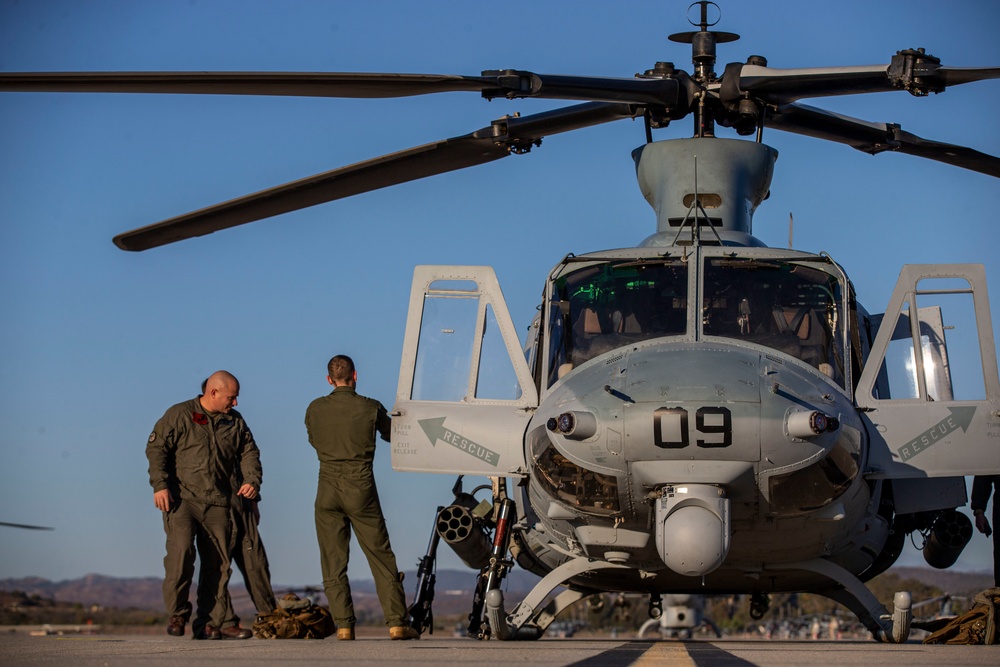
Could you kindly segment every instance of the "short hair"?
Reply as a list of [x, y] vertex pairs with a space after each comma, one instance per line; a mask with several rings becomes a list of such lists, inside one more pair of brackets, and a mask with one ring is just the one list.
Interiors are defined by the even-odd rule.
[[349, 356], [343, 355], [335, 355], [328, 363], [327, 368], [329, 377], [336, 382], [346, 383], [351, 379], [355, 369], [354, 362]]

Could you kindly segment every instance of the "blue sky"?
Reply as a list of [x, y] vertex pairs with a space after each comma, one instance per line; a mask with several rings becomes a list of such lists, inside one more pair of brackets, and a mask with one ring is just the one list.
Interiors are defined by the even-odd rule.
[[[58, 580], [96, 573], [120, 576], [160, 576], [164, 537], [147, 479], [144, 445], [153, 424], [168, 406], [196, 395], [200, 380], [219, 367], [233, 371], [243, 383], [239, 406], [259, 441], [265, 470], [262, 528], [276, 584], [316, 584], [321, 579], [312, 516], [317, 464], [301, 421], [308, 402], [327, 391], [324, 367], [332, 353], [350, 353], [359, 365], [359, 391], [393, 405], [410, 281], [416, 264], [493, 264], [519, 330], [528, 326], [548, 270], [566, 254], [633, 245], [655, 230], [654, 217], [635, 185], [630, 151], [644, 141], [641, 123], [621, 122], [550, 138], [530, 154], [357, 197], [142, 253], [124, 253], [110, 243], [116, 233], [342, 165], [478, 129], [506, 113], [534, 113], [557, 105], [545, 101], [484, 102], [476, 94], [451, 94], [394, 101], [195, 96], [0, 94], [0, 398], [0, 520], [55, 526], [55, 532], [0, 531], [0, 578], [35, 575]], [[689, 49], [665, 37], [690, 28], [684, 18], [688, 1], [575, 2], [332, 2], [0, 0], [0, 71], [119, 70], [372, 71], [465, 74], [508, 67], [560, 74], [630, 76], [665, 59], [690, 72]], [[1000, 262], [997, 257], [1000, 181], [906, 155], [869, 156], [843, 146], [772, 132], [765, 139], [780, 152], [770, 199], [756, 212], [755, 234], [771, 246], [786, 245], [788, 213], [795, 214], [795, 248], [828, 252], [846, 268], [869, 312], [882, 312], [903, 263], [974, 262], [986, 264], [995, 322], [1000, 321]], [[774, 68], [885, 63], [899, 49], [923, 47], [950, 66], [1000, 65], [1000, 6], [991, 1], [903, 2], [727, 1], [718, 29], [742, 34], [741, 42], [719, 45], [719, 66], [762, 53]], [[893, 122], [918, 135], [1000, 155], [1000, 81], [965, 85], [923, 100], [901, 93], [805, 102], [868, 120]], [[383, 446], [376, 471], [399, 566], [412, 570], [426, 545], [435, 507], [448, 500], [453, 477], [393, 472]], [[977, 534], [957, 567], [969, 570], [989, 569], [988, 542]], [[655, 135], [659, 139], [690, 135], [687, 119]], [[370, 578], [363, 556], [354, 553], [352, 575]], [[909, 547], [901, 563], [923, 562]], [[459, 565], [442, 550], [442, 568]]]

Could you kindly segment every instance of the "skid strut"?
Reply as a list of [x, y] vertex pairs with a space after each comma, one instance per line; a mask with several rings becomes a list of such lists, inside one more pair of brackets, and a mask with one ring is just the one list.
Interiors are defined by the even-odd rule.
[[580, 557], [570, 560], [553, 570], [540, 581], [510, 615], [505, 613], [503, 594], [499, 588], [488, 590], [485, 599], [487, 614], [492, 632], [501, 640], [520, 639], [537, 639], [558, 612], [590, 593], [570, 590], [563, 593], [548, 605], [542, 606], [543, 602], [554, 589], [569, 580], [586, 572], [609, 569], [630, 569], [627, 565], [600, 560]]
[[896, 592], [894, 598], [894, 609], [891, 614], [858, 578], [843, 568], [827, 560], [818, 558], [805, 561], [783, 564], [781, 569], [797, 569], [811, 571], [825, 576], [840, 586], [816, 592], [842, 604], [852, 611], [870, 631], [875, 639], [887, 643], [904, 643], [908, 639], [912, 617], [911, 595], [907, 592]]

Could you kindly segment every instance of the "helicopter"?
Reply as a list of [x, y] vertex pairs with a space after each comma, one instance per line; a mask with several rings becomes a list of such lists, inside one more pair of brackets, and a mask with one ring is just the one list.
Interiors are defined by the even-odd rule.
[[[715, 45], [734, 41], [731, 34], [714, 32], [703, 15], [692, 32], [676, 35], [693, 49], [693, 73], [657, 64], [637, 79], [613, 80], [542, 76], [515, 70], [465, 77], [350, 75], [325, 77], [345, 96], [376, 97], [465, 90], [498, 98], [541, 97], [585, 101], [582, 105], [522, 118], [504, 117], [478, 132], [380, 158], [118, 236], [118, 246], [136, 251], [360, 192], [530, 151], [544, 136], [620, 119], [639, 119], [647, 128], [647, 143], [637, 154], [642, 190], [658, 213], [657, 233], [637, 248], [568, 257], [551, 272], [526, 350], [520, 350], [495, 277], [484, 267], [417, 268], [394, 419], [393, 464], [400, 470], [482, 475], [495, 480], [490, 528], [502, 539], [491, 557], [484, 596], [491, 634], [504, 639], [537, 636], [574, 595], [605, 589], [641, 592], [732, 591], [749, 593], [759, 611], [769, 591], [816, 590], [846, 603], [880, 640], [905, 640], [908, 608], [903, 597], [891, 615], [866, 592], [861, 582], [890, 564], [902, 534], [943, 522], [945, 532], [962, 521], [947, 513], [965, 502], [955, 481], [963, 474], [999, 472], [983, 423], [997, 408], [996, 360], [982, 274], [969, 267], [908, 268], [887, 310], [892, 327], [854, 303], [850, 282], [831, 257], [765, 248], [752, 237], [751, 214], [766, 196], [775, 153], [762, 143], [764, 130], [796, 131], [875, 152], [893, 149], [997, 176], [997, 159], [968, 149], [921, 140], [894, 126], [852, 120], [799, 104], [798, 99], [900, 89], [922, 96], [943, 87], [997, 76], [995, 71], [942, 68], [923, 52], [898, 53], [888, 67], [772, 70], [760, 58], [715, 74]], [[1, 75], [0, 90], [78, 90], [120, 92], [252, 92], [258, 86], [288, 86], [287, 92], [328, 91], [322, 77], [248, 82], [249, 76]], [[978, 332], [985, 401], [954, 400], [947, 395], [945, 331], [950, 324], [911, 287], [922, 280], [948, 282], [940, 289], [971, 297]], [[544, 584], [507, 616], [499, 584], [511, 562], [544, 576]], [[915, 363], [911, 396], [890, 399], [886, 350], [908, 342]], [[683, 119], [695, 121], [694, 138], [653, 143], [651, 132]], [[426, 305], [470, 310], [477, 326], [469, 332], [454, 325], [455, 312], [432, 322]], [[438, 362], [454, 360], [444, 347], [461, 336], [470, 355], [459, 369]], [[563, 583], [571, 592], [543, 612], [544, 596]], [[665, 322], [642, 322], [631, 301], [664, 316]], [[730, 128], [757, 141], [717, 138], [717, 127]], [[445, 370], [460, 379], [459, 393], [445, 385]], [[516, 480], [520, 498], [508, 497], [505, 479]], [[510, 365], [506, 378], [493, 374], [497, 359]], [[485, 391], [514, 385], [516, 397]], [[815, 490], [822, 498], [799, 497], [799, 487]], [[762, 294], [788, 301], [759, 304]]]
[[722, 632], [714, 622], [704, 614], [704, 599], [700, 596], [683, 594], [664, 596], [664, 613], [658, 618], [651, 618], [644, 622], [636, 636], [641, 639], [647, 632], [651, 633], [655, 628], [661, 637], [682, 637], [690, 640], [696, 631], [703, 626], [712, 630], [717, 637], [722, 637]]

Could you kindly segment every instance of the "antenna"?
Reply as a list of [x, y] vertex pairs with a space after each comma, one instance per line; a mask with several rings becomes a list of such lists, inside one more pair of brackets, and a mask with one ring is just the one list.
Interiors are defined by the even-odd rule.
[[789, 214], [788, 243], [788, 248], [791, 249], [793, 248], [793, 216], [791, 212]]
[[[700, 195], [698, 187], [698, 157], [696, 153], [693, 157], [694, 169], [694, 195], [692, 203], [689, 207], [685, 216], [673, 240], [673, 245], [676, 245], [679, 238], [685, 227], [691, 222], [691, 245], [700, 245], [701, 227], [700, 216], [704, 216], [704, 222], [713, 232], [720, 245], [724, 245], [718, 232], [714, 227], [700, 199]], [[692, 211], [695, 216], [692, 221]]]

